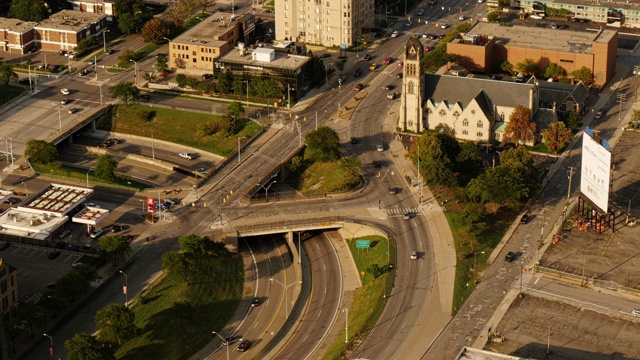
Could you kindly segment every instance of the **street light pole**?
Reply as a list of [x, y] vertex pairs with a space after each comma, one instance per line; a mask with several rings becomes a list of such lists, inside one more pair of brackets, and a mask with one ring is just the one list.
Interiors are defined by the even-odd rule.
[[345, 343], [348, 343], [348, 309], [346, 308], [344, 308], [345, 316]]
[[275, 183], [276, 183], [276, 180], [273, 181], [273, 182], [269, 184], [270, 185], [265, 188], [264, 185], [263, 187], [265, 190], [265, 194], [266, 192], [265, 197], [267, 203], [268, 201], [268, 191], [271, 186]]
[[57, 106], [59, 118], [59, 130], [62, 131], [61, 118], [61, 108], [59, 104], [55, 104], [55, 102], [53, 105]]
[[223, 344], [224, 345], [226, 346], [227, 360], [229, 360], [229, 344], [221, 335], [214, 331], [211, 332], [216, 335], [222, 340]]
[[106, 53], [106, 36], [105, 36], [107, 32], [111, 32], [109, 31], [111, 30], [105, 29], [102, 34], [103, 34], [103, 52]]
[[298, 232], [298, 263], [301, 264], [301, 232]]
[[123, 289], [123, 291], [125, 295], [125, 306], [128, 306], [128, 278], [127, 274], [122, 271], [120, 271], [118, 272], [125, 276], [125, 285]]
[[137, 72], [137, 62], [135, 60], [131, 59], [129, 61], [134, 63], [134, 84], [137, 85], [137, 77], [138, 79]]
[[241, 154], [240, 141], [241, 139], [245, 139], [247, 137], [238, 137], [238, 163], [242, 162], [241, 161]]
[[43, 336], [48, 337], [50, 340], [50, 348], [49, 350], [51, 359], [53, 359], [54, 355], [54, 349], [53, 340], [52, 336], [47, 334], [48, 333], [44, 333]]
[[90, 167], [88, 171], [87, 170], [86, 179], [86, 186], [88, 189], [89, 185], [89, 174], [91, 170], [92, 172], [92, 170]]
[[[277, 279], [272, 278], [268, 279], [272, 282], [274, 282], [274, 281], [282, 286], [284, 286], [283, 287], [285, 291], [285, 318], [288, 318], [288, 313], [289, 315], [288, 308], [288, 287], [292, 286], [296, 284], [296, 282], [292, 283], [288, 285], [285, 285], [277, 280]], [[302, 281], [298, 281], [297, 283], [302, 283]]]

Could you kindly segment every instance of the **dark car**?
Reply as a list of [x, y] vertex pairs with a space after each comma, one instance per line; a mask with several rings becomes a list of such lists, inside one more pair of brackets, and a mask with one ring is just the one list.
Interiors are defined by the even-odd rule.
[[106, 51], [106, 54], [109, 55], [113, 54], [115, 51], [114, 49], [110, 49]]
[[48, 255], [48, 258], [51, 259], [55, 259], [61, 255], [62, 253], [59, 251], [54, 251]]
[[17, 198], [11, 197], [13, 198], [10, 198], [6, 201], [10, 204], [16, 204], [21, 202], [21, 200]]
[[352, 137], [350, 142], [352, 143], [350, 144], [357, 144], [358, 142], [357, 138], [353, 137]]
[[0, 251], [4, 251], [5, 250], [11, 246], [11, 243], [9, 242], [4, 242], [0, 243]]
[[401, 79], [403, 76], [403, 74], [401, 73], [397, 73], [396, 76], [396, 78]]
[[113, 225], [110, 231], [112, 233], [114, 233], [119, 232], [123, 230], [123, 227], [119, 225]]
[[87, 69], [82, 70], [79, 74], [79, 76], [83, 76], [89, 74], [89, 70]]
[[149, 101], [150, 99], [150, 95], [146, 94], [144, 94], [139, 96], [139, 99], [143, 101]]
[[[58, 234], [58, 238], [61, 239], [65, 238], [66, 236], [70, 235], [71, 232], [68, 230], [64, 230]], [[65, 246], [61, 247], [64, 248], [64, 247]]]
[[330, 58], [331, 56], [331, 54], [327, 53], [322, 54], [320, 57], [323, 58]]
[[251, 347], [252, 344], [250, 340], [243, 340], [239, 345], [237, 348], [237, 351], [243, 352], [247, 350]]
[[67, 55], [67, 51], [63, 50], [60, 50], [59, 53], [59, 55]]
[[70, 108], [68, 111], [69, 114], [73, 114], [79, 111], [79, 109], [77, 108]]
[[515, 254], [512, 252], [508, 252], [505, 257], [505, 260], [509, 262], [512, 262], [515, 258]]
[[355, 88], [354, 90], [356, 91], [360, 91], [364, 89], [364, 85], [362, 83], [358, 83]]
[[397, 189], [395, 188], [389, 188], [389, 192], [392, 196], [393, 195], [397, 194]]
[[254, 307], [259, 306], [260, 304], [260, 300], [257, 298], [253, 298], [251, 301], [251, 306]]
[[208, 80], [213, 78], [213, 74], [203, 74], [202, 77], [203, 80]]
[[372, 165], [376, 168], [380, 168], [381, 166], [380, 162], [376, 160], [375, 159], [372, 163]]
[[520, 222], [522, 224], [527, 224], [529, 216], [526, 214], [525, 214], [521, 217]]
[[371, 55], [369, 54], [365, 54], [363, 58], [363, 60], [368, 61], [371, 59]]
[[385, 86], [384, 89], [388, 91], [392, 90], [396, 87], [393, 85], [389, 84]]
[[358, 77], [361, 76], [363, 71], [361, 70], [363, 69], [357, 68], [354, 73], [354, 77]]

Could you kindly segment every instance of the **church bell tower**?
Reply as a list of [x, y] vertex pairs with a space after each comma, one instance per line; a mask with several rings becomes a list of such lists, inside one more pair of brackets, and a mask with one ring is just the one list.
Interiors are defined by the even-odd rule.
[[423, 56], [424, 52], [423, 47], [418, 39], [411, 37], [405, 46], [402, 85], [401, 103], [400, 114], [398, 124], [400, 131], [410, 131], [419, 133], [425, 130], [425, 122], [422, 109], [424, 93], [423, 85], [424, 81], [423, 62]]

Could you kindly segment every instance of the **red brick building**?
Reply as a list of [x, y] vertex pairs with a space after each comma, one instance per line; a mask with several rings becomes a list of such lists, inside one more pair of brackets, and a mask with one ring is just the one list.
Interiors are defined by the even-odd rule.
[[617, 30], [602, 30], [587, 32], [534, 27], [516, 26], [508, 27], [498, 24], [478, 22], [466, 33], [461, 33], [447, 44], [447, 52], [455, 57], [460, 64], [471, 71], [479, 73], [499, 72], [500, 65], [507, 59], [513, 66], [527, 58], [534, 60], [542, 70], [551, 63], [559, 64], [569, 74], [583, 66], [591, 70], [596, 85], [603, 86], [613, 77], [616, 67], [618, 36]]

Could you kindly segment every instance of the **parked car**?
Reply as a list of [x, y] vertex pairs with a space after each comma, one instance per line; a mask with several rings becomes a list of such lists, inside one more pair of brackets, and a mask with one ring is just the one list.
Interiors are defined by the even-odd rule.
[[416, 14], [418, 15], [416, 16], [420, 16], [424, 14], [424, 9], [419, 9]]
[[345, 83], [347, 79], [347, 77], [343, 75], [344, 76], [340, 76], [338, 79], [338, 83], [341, 84]]
[[150, 99], [150, 95], [146, 94], [143, 94], [139, 96], [139, 99], [143, 101], [149, 101]]
[[251, 347], [252, 344], [250, 340], [243, 340], [239, 345], [237, 348], [237, 351], [242, 352], [246, 351], [247, 350]]
[[384, 150], [384, 149], [383, 145], [378, 144], [377, 146], [376, 144], [376, 150], [379, 152], [383, 152]]
[[397, 189], [395, 188], [389, 188], [389, 192], [392, 196], [393, 195], [397, 194]]
[[55, 259], [61, 255], [62, 253], [61, 251], [57, 251], [57, 250], [52, 252], [48, 255], [48, 259], [53, 259], [51, 260]]
[[203, 80], [208, 80], [213, 78], [215, 76], [212, 74], [203, 74], [202, 77]]
[[[66, 236], [70, 235], [71, 232], [68, 230], [64, 230], [58, 234], [58, 238], [61, 239], [65, 238]], [[61, 247], [64, 248], [64, 247], [65, 246]]]
[[61, 105], [67, 105], [65, 104], [69, 103], [69, 99], [63, 99], [61, 100], [60, 101]]
[[553, 29], [558, 29], [558, 25], [554, 23], [550, 23], [550, 28]]
[[463, 21], [467, 18], [463, 15], [460, 15], [458, 18], [459, 21]]
[[22, 200], [19, 199], [14, 197], [12, 197], [7, 200], [7, 202], [10, 204], [16, 204], [21, 202]]
[[73, 114], [79, 111], [79, 109], [77, 108], [70, 108], [68, 111], [69, 114]]
[[595, 119], [599, 119], [603, 116], [604, 112], [604, 109], [600, 109], [596, 112], [595, 117]]
[[69, 95], [70, 93], [70, 91], [68, 89], [64, 88], [60, 90], [63, 95]]
[[448, 28], [448, 24], [444, 23], [442, 23], [441, 25], [440, 23], [440, 28], [443, 29], [444, 29]]
[[639, 316], [640, 316], [640, 309], [633, 309], [631, 313], [634, 315]]
[[331, 56], [331, 54], [327, 53], [322, 54], [320, 57], [323, 58], [330, 58]]
[[114, 53], [116, 51], [113, 49], [108, 49], [106, 52], [107, 55], [110, 55]]
[[59, 55], [69, 56], [68, 55], [67, 51], [63, 50], [60, 50], [59, 53]]
[[543, 19], [543, 16], [542, 16], [538, 14], [531, 14], [529, 17], [529, 18], [537, 20], [539, 20]]
[[94, 228], [90, 233], [90, 237], [93, 239], [95, 239], [102, 235], [104, 231], [104, 229], [100, 228]]
[[380, 168], [381, 166], [380, 162], [376, 160], [375, 159], [372, 163], [372, 165], [376, 168]]
[[111, 228], [110, 232], [112, 233], [116, 233], [122, 231], [123, 229], [123, 227], [119, 225], [113, 225]]
[[362, 70], [363, 69], [357, 68], [354, 73], [354, 77], [358, 77], [362, 75]]
[[191, 160], [193, 159], [193, 155], [189, 153], [185, 152], [183, 153], [179, 153], [179, 156], [185, 159]]
[[512, 262], [515, 258], [515, 254], [512, 252], [508, 252], [505, 257], [505, 261], [510, 262]]
[[68, 55], [69, 58], [75, 58], [77, 54], [75, 51], [71, 51], [73, 52], [69, 52]]
[[398, 62], [398, 63], [397, 67], [399, 68], [403, 68], [404, 63], [405, 62], [402, 61]]
[[405, 26], [407, 27], [411, 27], [413, 25], [412, 21], [407, 21], [409, 22], [406, 22]]

